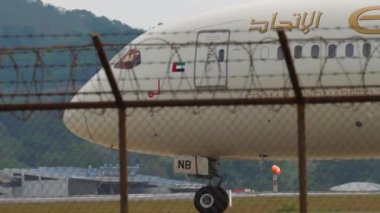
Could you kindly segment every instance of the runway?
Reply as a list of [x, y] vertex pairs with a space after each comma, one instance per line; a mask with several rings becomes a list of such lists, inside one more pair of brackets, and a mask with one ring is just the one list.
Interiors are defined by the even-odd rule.
[[[119, 202], [119, 196], [81, 196], [79, 197], [70, 197], [48, 198], [0, 198], [0, 204], [14, 204], [47, 203], [67, 203], [90, 202]], [[188, 199], [193, 199], [195, 193], [176, 193], [174, 194], [132, 194], [128, 197], [130, 201], [158, 200], [165, 200]], [[232, 198], [238, 198], [261, 197], [295, 197], [299, 195], [298, 193], [280, 193], [264, 192], [262, 193], [232, 193]], [[354, 193], [348, 192], [346, 193], [327, 192], [311, 192], [307, 194], [310, 196], [351, 196], [376, 195], [380, 195], [380, 192], [370, 193]]]

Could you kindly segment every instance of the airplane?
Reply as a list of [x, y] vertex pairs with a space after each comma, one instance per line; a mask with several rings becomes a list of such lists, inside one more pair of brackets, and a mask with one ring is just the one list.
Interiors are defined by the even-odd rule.
[[[109, 62], [125, 101], [194, 100], [288, 97], [293, 96], [282, 49], [278, 43], [277, 32], [280, 28], [286, 32], [301, 86], [306, 97], [378, 94], [380, 81], [378, 69], [379, 65], [380, 6], [377, 0], [358, 1], [354, 0], [319, 1], [281, 0], [259, 0], [228, 8], [211, 11], [171, 25], [164, 24], [137, 37]], [[224, 212], [229, 203], [226, 191], [220, 187], [224, 180], [217, 172], [218, 162], [222, 159], [265, 159], [278, 160], [297, 159], [297, 115], [293, 105], [256, 106], [130, 108], [126, 110], [128, 151], [174, 157], [174, 172], [209, 178], [211, 183], [197, 191], [194, 197], [194, 205], [199, 212]], [[380, 138], [380, 132], [376, 121], [380, 119], [380, 112], [376, 103], [364, 104], [307, 105], [307, 159], [359, 159], [378, 158], [380, 151], [376, 138]], [[90, 142], [110, 147], [118, 148], [118, 135], [117, 110], [81, 110], [65, 110], [63, 119], [67, 128], [80, 137]], [[73, 98], [71, 102], [114, 100], [104, 70], [100, 69], [79, 91]]]

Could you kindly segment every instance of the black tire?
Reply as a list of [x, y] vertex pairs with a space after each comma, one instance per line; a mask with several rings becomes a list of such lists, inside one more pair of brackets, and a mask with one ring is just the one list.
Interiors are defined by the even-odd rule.
[[228, 194], [224, 189], [219, 187], [217, 190], [218, 190], [218, 194], [219, 198], [218, 198], [221, 202], [218, 204], [224, 209], [223, 211], [227, 209], [229, 205], [229, 198]]
[[209, 186], [207, 186], [202, 188], [197, 191], [194, 197], [194, 204], [197, 210], [201, 213], [220, 213], [224, 212], [227, 208], [229, 203], [229, 199], [228, 195], [225, 190], [221, 188], [217, 188]]

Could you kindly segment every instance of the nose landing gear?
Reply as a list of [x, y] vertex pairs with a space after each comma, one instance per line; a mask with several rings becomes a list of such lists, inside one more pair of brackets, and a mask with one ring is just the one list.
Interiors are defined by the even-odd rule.
[[[220, 213], [224, 212], [227, 208], [229, 204], [229, 197], [226, 191], [220, 187], [222, 183], [226, 180], [221, 176], [217, 174], [216, 165], [217, 167], [217, 161], [213, 160], [211, 164], [211, 170], [212, 172], [209, 178], [209, 182], [208, 186], [203, 187], [199, 189], [196, 193], [194, 197], [194, 204], [197, 210], [201, 213]], [[212, 181], [214, 178], [217, 179], [216, 183]]]
[[224, 182], [225, 178], [219, 175], [217, 169], [218, 165], [218, 159], [214, 159], [210, 157], [198, 156], [179, 156], [174, 159], [174, 172], [188, 175], [194, 177], [199, 178], [208, 179], [209, 181], [208, 185], [199, 189], [195, 194], [194, 199], [194, 205], [197, 210], [201, 213], [223, 213], [227, 208], [229, 204], [229, 197], [226, 191], [220, 187], [223, 182]]
[[229, 204], [229, 198], [227, 192], [223, 189], [219, 187], [207, 186], [205, 186], [197, 191], [194, 197], [194, 204], [197, 210], [201, 213], [220, 213], [224, 212], [227, 208]]

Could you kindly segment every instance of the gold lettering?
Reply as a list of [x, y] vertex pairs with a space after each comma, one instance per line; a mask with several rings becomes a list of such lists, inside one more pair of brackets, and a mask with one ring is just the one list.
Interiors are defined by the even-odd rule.
[[254, 20], [256, 19], [252, 19], [251, 24], [251, 26], [249, 30], [252, 31], [259, 31], [261, 33], [266, 33], [268, 30], [269, 24], [270, 23], [266, 21], [262, 21], [258, 22]]
[[278, 27], [275, 27], [275, 23], [277, 18], [278, 12], [277, 12], [273, 14], [271, 25], [271, 29], [275, 29]]
[[306, 19], [308, 15], [307, 11], [306, 13], [305, 11], [302, 19], [301, 26], [302, 26], [301, 31], [305, 33], [303, 34], [306, 34], [310, 32], [310, 29], [314, 22], [315, 16], [316, 11], [315, 13], [315, 11], [311, 13], [311, 17], [308, 24], [306, 24]]
[[[294, 29], [298, 29], [302, 31], [304, 34], [308, 34], [311, 30], [311, 29], [314, 25], [314, 28], [319, 28], [321, 20], [323, 13], [319, 11], [314, 11], [310, 13], [304, 12], [303, 15], [300, 13], [294, 13], [293, 16], [295, 17], [295, 21], [291, 21], [283, 20], [278, 21], [278, 25], [277, 22], [278, 12], [276, 12], [272, 15], [272, 19], [268, 21], [257, 21], [254, 19], [251, 20], [249, 31], [258, 31], [261, 33], [266, 33], [270, 29], [272, 30], [283, 29], [291, 31]], [[373, 17], [368, 17], [371, 18], [375, 18]]]
[[321, 18], [323, 14], [323, 13], [319, 11], [318, 14], [317, 19], [315, 24], [315, 28], [319, 28]]
[[294, 25], [293, 26], [294, 29], [299, 29], [300, 24], [301, 20], [301, 16], [302, 17], [300, 13], [294, 13], [296, 14], [292, 14], [296, 17], [296, 24]]
[[271, 29], [274, 30], [279, 29], [283, 29], [291, 31], [293, 28], [293, 23], [289, 21], [279, 21], [280, 26], [276, 26], [276, 23], [278, 12], [277, 12], [273, 14], [271, 25]]
[[358, 10], [353, 13], [349, 18], [349, 24], [351, 28], [360, 33], [365, 34], [380, 34], [380, 29], [377, 29], [365, 27], [361, 26], [359, 22], [362, 21], [380, 21], [380, 15], [362, 15], [364, 14], [371, 11], [377, 10], [379, 11], [380, 10], [380, 6], [369, 6], [371, 7], [366, 7]]
[[282, 26], [279, 26], [283, 29], [286, 29], [290, 31], [293, 29], [293, 23], [289, 21], [280, 21], [280, 25]]

